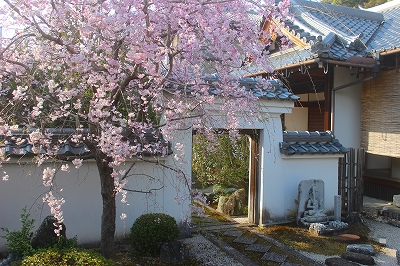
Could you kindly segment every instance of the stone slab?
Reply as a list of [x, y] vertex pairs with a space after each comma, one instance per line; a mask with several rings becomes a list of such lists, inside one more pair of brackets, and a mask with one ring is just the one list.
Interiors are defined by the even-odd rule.
[[400, 207], [400, 195], [393, 195], [393, 205], [399, 207]]
[[254, 241], [255, 243], [257, 239], [255, 238], [243, 237], [241, 236], [239, 237], [234, 240], [233, 241], [233, 242], [245, 244], [250, 245], [254, 243]]
[[275, 262], [282, 263], [287, 259], [288, 255], [281, 254], [273, 252], [266, 252], [261, 259], [264, 260]]
[[282, 263], [280, 266], [302, 266], [304, 265], [291, 263], [287, 262]]
[[[313, 190], [316, 195], [315, 196], [319, 203], [320, 204], [319, 209], [324, 209], [324, 184], [323, 180], [319, 179], [311, 179], [309, 180], [302, 180], [298, 186], [298, 206], [297, 221], [299, 221], [307, 209], [307, 203], [310, 198], [310, 192], [313, 186], [315, 190]], [[319, 221], [315, 221], [313, 222], [317, 222]]]
[[325, 260], [325, 264], [328, 266], [359, 266], [359, 264], [345, 260], [345, 259], [337, 257], [333, 257], [335, 258], [328, 258]]
[[225, 234], [222, 235], [227, 236], [238, 237], [244, 234], [242, 233], [244, 232], [237, 230], [229, 230], [223, 233]]
[[252, 251], [264, 253], [268, 251], [271, 247], [272, 246], [268, 246], [259, 244], [252, 244], [245, 249], [247, 251]]
[[373, 256], [375, 256], [375, 250], [373, 246], [369, 244], [351, 244], [353, 245], [349, 245], [346, 247], [346, 251], [359, 253], [368, 255]]
[[334, 220], [337, 221], [341, 221], [342, 205], [342, 197], [339, 195], [335, 195], [334, 198]]
[[375, 265], [375, 260], [369, 255], [358, 253], [353, 252], [349, 252], [347, 251], [341, 255], [341, 258], [345, 259], [349, 261], [356, 262], [365, 265]]
[[334, 240], [341, 243], [353, 243], [351, 244], [357, 243], [360, 239], [360, 237], [356, 235], [350, 234], [342, 234], [334, 237]]

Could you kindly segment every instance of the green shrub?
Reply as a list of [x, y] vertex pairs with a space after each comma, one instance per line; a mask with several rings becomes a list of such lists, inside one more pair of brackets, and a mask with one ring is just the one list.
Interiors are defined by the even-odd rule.
[[7, 242], [6, 245], [8, 252], [18, 259], [24, 256], [28, 256], [34, 253], [35, 251], [30, 242], [33, 234], [32, 230], [34, 227], [34, 219], [30, 219], [30, 215], [25, 206], [25, 208], [22, 209], [20, 217], [21, 225], [21, 229], [17, 231], [17, 230], [12, 231], [7, 228], [0, 228], [2, 231], [6, 232], [6, 235], [1, 237], [5, 238]]
[[94, 251], [76, 248], [60, 249], [54, 248], [50, 248], [41, 251], [33, 255], [26, 257], [20, 262], [16, 265], [21, 266], [29, 266], [33, 265], [38, 266], [112, 266], [113, 263]]
[[154, 256], [159, 254], [162, 243], [166, 242], [171, 241], [177, 238], [179, 234], [179, 229], [175, 219], [167, 214], [159, 213], [148, 213], [150, 214], [145, 214], [136, 219], [130, 231], [131, 233], [129, 238], [134, 249], [139, 253], [146, 256]]

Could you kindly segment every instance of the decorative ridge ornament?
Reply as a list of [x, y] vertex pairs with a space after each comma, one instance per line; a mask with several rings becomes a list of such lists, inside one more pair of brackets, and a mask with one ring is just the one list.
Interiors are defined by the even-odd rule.
[[321, 55], [329, 53], [331, 45], [330, 44], [325, 42], [322, 40], [322, 36], [318, 36], [317, 39], [317, 40], [311, 47], [311, 52], [315, 54]]
[[361, 33], [350, 43], [348, 48], [359, 52], [365, 51], [367, 47], [361, 39], [363, 37], [363, 33]]

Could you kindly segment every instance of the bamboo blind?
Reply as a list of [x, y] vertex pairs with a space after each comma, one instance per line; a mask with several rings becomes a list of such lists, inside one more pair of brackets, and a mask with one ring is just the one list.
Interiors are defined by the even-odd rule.
[[400, 158], [400, 74], [394, 70], [381, 72], [377, 78], [364, 83], [362, 90], [361, 135], [361, 147], [366, 148], [366, 151], [373, 154]]

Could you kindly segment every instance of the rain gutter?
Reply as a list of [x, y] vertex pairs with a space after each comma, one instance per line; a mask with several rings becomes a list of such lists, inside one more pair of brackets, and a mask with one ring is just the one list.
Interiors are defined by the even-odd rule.
[[[369, 68], [373, 68], [376, 64], [364, 63], [356, 63], [352, 62], [335, 60], [329, 59], [319, 58], [315, 58], [317, 59], [312, 59], [292, 64], [281, 67], [275, 69], [276, 71], [283, 70], [290, 68], [308, 65], [316, 63], [322, 63], [336, 65], [340, 66], [353, 67]], [[258, 73], [262, 73], [264, 72], [260, 72]], [[254, 75], [256, 74], [252, 74], [250, 75]]]

